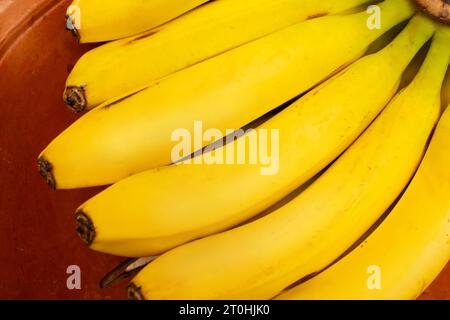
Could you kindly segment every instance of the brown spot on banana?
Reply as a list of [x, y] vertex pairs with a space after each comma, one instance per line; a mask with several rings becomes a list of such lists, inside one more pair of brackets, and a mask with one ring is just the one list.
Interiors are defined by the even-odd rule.
[[446, 24], [450, 26], [450, 0], [415, 0], [416, 3], [422, 11], [431, 16], [436, 20]]

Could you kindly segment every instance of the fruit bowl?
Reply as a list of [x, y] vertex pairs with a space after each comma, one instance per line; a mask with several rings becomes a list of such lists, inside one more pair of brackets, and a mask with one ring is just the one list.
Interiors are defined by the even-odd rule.
[[[46, 0], [28, 0], [16, 1], [0, 0], [0, 102], [2, 113], [0, 120], [0, 162], [2, 169], [0, 173], [0, 224], [0, 299], [124, 299], [126, 283], [110, 289], [100, 289], [99, 281], [106, 273], [120, 263], [122, 259], [93, 252], [83, 245], [75, 231], [74, 211], [79, 205], [101, 190], [97, 188], [86, 190], [64, 191], [54, 191], [47, 187], [38, 172], [36, 161], [38, 155], [49, 142], [78, 117], [65, 107], [62, 96], [67, 75], [79, 57], [94, 46], [90, 45], [79, 45], [69, 32], [64, 31], [64, 13], [70, 1]], [[426, 299], [450, 299], [450, 265], [421, 298]], [[69, 289], [68, 282], [72, 265], [81, 269], [81, 288]]]

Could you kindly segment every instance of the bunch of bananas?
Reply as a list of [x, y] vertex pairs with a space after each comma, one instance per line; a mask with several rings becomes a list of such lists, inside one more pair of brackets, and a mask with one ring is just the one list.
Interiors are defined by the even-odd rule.
[[[53, 141], [38, 158], [39, 171], [52, 188], [63, 189], [113, 185], [83, 204], [76, 212], [77, 233], [93, 250], [126, 257], [157, 257], [141, 271], [127, 288], [131, 299], [412, 299], [418, 297], [450, 260], [450, 109], [444, 110], [450, 102], [450, 46], [449, 8], [443, 0], [440, 10], [431, 10], [436, 1], [420, 1], [421, 7], [408, 0], [386, 0], [375, 4], [368, 0], [254, 0], [112, 1], [76, 0], [68, 11], [68, 23], [80, 42], [113, 41], [91, 50], [81, 58], [68, 77], [64, 98], [69, 107], [78, 112], [89, 111]], [[272, 174], [262, 174], [261, 166], [233, 151], [250, 141], [252, 134], [276, 132], [278, 137], [258, 146], [277, 154], [278, 169]], [[189, 136], [193, 154], [183, 154], [175, 161], [173, 132], [181, 128], [194, 134], [197, 123], [216, 132], [203, 142]], [[256, 127], [226, 140], [227, 129]], [[233, 164], [210, 161], [214, 156], [226, 154]], [[438, 13], [438, 22], [431, 18]]]

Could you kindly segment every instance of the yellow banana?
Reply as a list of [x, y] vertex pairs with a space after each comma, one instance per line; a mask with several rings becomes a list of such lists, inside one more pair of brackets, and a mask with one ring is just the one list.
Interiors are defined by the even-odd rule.
[[104, 104], [85, 115], [54, 140], [42, 153], [39, 160], [41, 173], [53, 187], [64, 189], [110, 184], [136, 173], [172, 163], [172, 149], [177, 145], [170, 139], [176, 129], [183, 129], [193, 133], [196, 120], [201, 120], [204, 130], [213, 128], [222, 131], [240, 128], [315, 85], [336, 70], [361, 56], [369, 44], [392, 26], [414, 13], [409, 0], [390, 0], [380, 5], [383, 17], [381, 29], [367, 29], [367, 13], [363, 12], [356, 15], [323, 17], [298, 24], [174, 74], [131, 96]]
[[175, 18], [192, 9], [208, 1], [209, 0], [178, 0], [174, 1], [160, 0], [110, 0], [106, 1], [102, 0], [74, 0], [67, 10], [66, 14], [73, 32], [77, 37], [81, 43], [110, 41], [134, 35], [153, 28]]
[[327, 270], [310, 280], [282, 294], [278, 299], [384, 299], [413, 299], [418, 297], [434, 280], [450, 259], [450, 144], [450, 110], [447, 108], [438, 126], [424, 160], [410, 186], [398, 204], [383, 223], [355, 250]]
[[[280, 295], [277, 299], [413, 299], [418, 297], [446, 265], [450, 258], [450, 200], [450, 152], [450, 110], [446, 110], [440, 121], [420, 168], [406, 192], [398, 204], [383, 223], [357, 248], [337, 263], [314, 278]], [[440, 40], [450, 42], [449, 35]]]
[[[248, 42], [312, 17], [336, 13], [369, 1], [370, 0], [319, 0], [218, 0], [207, 4], [169, 23], [141, 35], [118, 41], [99, 47], [85, 54], [77, 63], [68, 78], [64, 98], [68, 105], [76, 111], [90, 109], [110, 99], [136, 90], [153, 81]], [[164, 3], [182, 3], [187, 1], [164, 1]], [[120, 2], [129, 4], [127, 0]]]
[[[335, 164], [299, 197], [273, 213], [255, 222], [227, 232], [192, 242], [174, 249], [158, 258], [137, 275], [129, 289], [130, 297], [150, 299], [269, 299], [299, 279], [324, 268], [355, 242], [380, 216], [392, 203], [403, 190], [418, 167], [430, 134], [440, 116], [440, 87], [448, 62], [448, 45], [438, 47], [444, 54], [433, 54], [428, 65], [414, 83], [394, 100], [375, 122]], [[431, 34], [434, 27], [428, 19], [420, 17], [413, 20], [403, 35], [407, 40], [404, 44], [414, 40], [420, 33]]]
[[[312, 177], [342, 153], [361, 133], [394, 95], [403, 71], [419, 49], [431, 36], [431, 27], [424, 32], [416, 32], [410, 26], [396, 41], [381, 52], [362, 59], [301, 99], [293, 105], [261, 126], [258, 131], [270, 132], [279, 131], [280, 139], [279, 171], [271, 175], [261, 175], [261, 166], [249, 164], [243, 165], [200, 164], [186, 164], [149, 171], [132, 177], [118, 183], [92, 199], [79, 208], [77, 217], [81, 236], [95, 250], [123, 256], [138, 256], [155, 255], [191, 240], [225, 230], [254, 216], [278, 201]], [[235, 150], [247, 136], [235, 142], [231, 149]], [[221, 152], [226, 153], [229, 148], [223, 147]]]
[[[407, 192], [395, 209], [375, 232], [362, 244], [350, 254], [323, 273], [278, 297], [282, 300], [291, 299], [384, 299], [415, 299], [422, 293], [445, 266], [450, 258], [449, 236], [450, 204], [450, 173], [448, 163], [450, 163], [450, 110], [447, 110], [439, 125], [425, 159]], [[370, 281], [373, 276], [379, 276], [379, 280]]]

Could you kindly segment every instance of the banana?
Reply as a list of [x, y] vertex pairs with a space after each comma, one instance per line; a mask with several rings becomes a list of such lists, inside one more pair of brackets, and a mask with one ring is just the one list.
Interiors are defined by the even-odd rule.
[[[311, 186], [290, 203], [264, 218], [236, 229], [189, 243], [174, 249], [158, 258], [136, 276], [129, 288], [130, 297], [141, 299], [265, 299], [272, 298], [297, 280], [324, 268], [355, 242], [379, 217], [392, 203], [406, 186], [420, 163], [429, 137], [440, 115], [440, 87], [448, 62], [448, 42], [438, 45], [431, 55], [425, 68], [413, 83], [396, 98], [356, 143]], [[420, 33], [431, 35], [435, 26], [427, 18], [416, 17], [403, 34], [404, 44], [414, 41]]]
[[[319, 275], [279, 296], [279, 300], [294, 299], [371, 299], [416, 299], [431, 283], [450, 260], [450, 165], [450, 112], [448, 108], [440, 121], [424, 160], [410, 186], [398, 204], [385, 220], [367, 240], [347, 256]], [[370, 281], [371, 273], [379, 277], [377, 287]]]
[[[424, 32], [414, 32], [414, 23], [389, 46], [379, 53], [363, 58], [261, 126], [258, 131], [272, 132], [278, 129], [280, 137], [279, 171], [272, 175], [262, 175], [260, 165], [226, 165], [214, 164], [204, 161], [203, 165], [195, 164], [184, 164], [145, 172], [122, 181], [93, 198], [79, 208], [77, 216], [79, 234], [94, 250], [124, 256], [137, 256], [156, 255], [186, 242], [224, 230], [243, 222], [280, 200], [316, 174], [341, 154], [366, 128], [395, 94], [403, 71], [419, 49], [431, 36], [431, 27]], [[248, 137], [243, 137], [232, 145], [232, 151]], [[224, 154], [229, 150], [226, 145], [221, 149]]]
[[[325, 0], [321, 1], [311, 0], [219, 0], [207, 4], [171, 22], [140, 35], [101, 46], [85, 54], [78, 62], [68, 77], [64, 99], [69, 106], [78, 112], [90, 109], [110, 99], [136, 90], [156, 80], [241, 45], [299, 22], [313, 17], [336, 13], [370, 1], [368, 0]], [[201, 1], [164, 1], [166, 6], [177, 7], [171, 3], [199, 2]], [[119, 1], [125, 5], [129, 5], [129, 1]], [[87, 1], [97, 7], [96, 1]], [[104, 17], [110, 19], [109, 16], [100, 15]], [[114, 31], [118, 28], [108, 28]]]
[[[128, 97], [106, 103], [86, 114], [54, 140], [39, 157], [40, 172], [54, 188], [66, 189], [111, 184], [133, 174], [172, 163], [172, 151], [176, 144], [170, 140], [176, 129], [184, 129], [193, 134], [196, 120], [201, 120], [204, 130], [215, 128], [223, 133], [229, 129], [240, 128], [322, 81], [336, 70], [360, 57], [372, 41], [391, 27], [414, 13], [409, 0], [390, 0], [380, 6], [383, 18], [382, 28], [372, 30], [366, 27], [368, 16], [366, 12], [348, 16], [334, 16], [318, 18], [298, 24], [174, 74]], [[196, 150], [207, 144], [203, 142]]]
[[[416, 175], [401, 200], [383, 223], [357, 248], [341, 260], [314, 278], [286, 292], [277, 298], [281, 300], [294, 299], [407, 299], [417, 298], [432, 282], [450, 259], [450, 185], [450, 134], [450, 112], [447, 108], [439, 123], [423, 161]], [[370, 280], [373, 269], [380, 276], [378, 286], [374, 287]], [[449, 28], [445, 37], [439, 32], [435, 41], [450, 41]]]
[[174, 1], [160, 0], [109, 0], [106, 2], [103, 0], [74, 0], [67, 10], [66, 15], [69, 20], [69, 24], [74, 34], [78, 39], [80, 43], [99, 42], [114, 40], [134, 35], [149, 30], [177, 17], [190, 10], [208, 1], [209, 0], [178, 0]]

